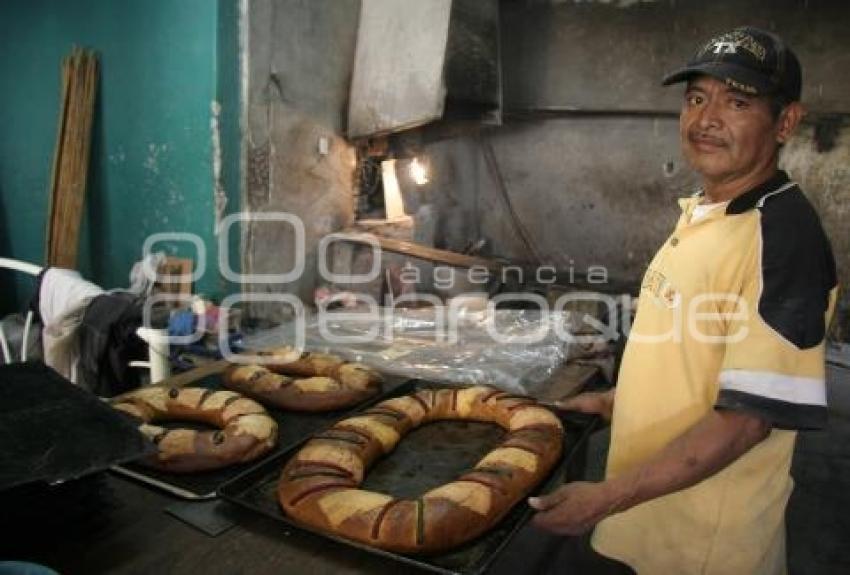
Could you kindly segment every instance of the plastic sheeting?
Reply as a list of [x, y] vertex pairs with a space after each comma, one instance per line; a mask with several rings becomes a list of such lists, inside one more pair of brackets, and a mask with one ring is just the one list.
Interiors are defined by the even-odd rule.
[[298, 340], [296, 334], [300, 331], [305, 350], [337, 354], [350, 360], [363, 362], [385, 373], [433, 381], [469, 384], [486, 384], [517, 393], [529, 393], [567, 359], [571, 347], [570, 332], [576, 318], [570, 313], [542, 312], [538, 310], [495, 310], [447, 315], [443, 307], [414, 310], [382, 310], [373, 313], [353, 313], [331, 312], [306, 317], [300, 328], [297, 320], [276, 328], [246, 335], [244, 343], [247, 349], [259, 349], [283, 345], [295, 345]]

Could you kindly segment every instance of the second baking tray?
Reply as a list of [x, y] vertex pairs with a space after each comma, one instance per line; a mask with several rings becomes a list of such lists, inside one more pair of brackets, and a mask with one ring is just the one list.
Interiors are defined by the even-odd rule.
[[[377, 461], [367, 474], [361, 488], [404, 498], [414, 498], [431, 489], [450, 481], [471, 468], [503, 439], [504, 431], [495, 424], [460, 421], [442, 421], [428, 424], [408, 433], [391, 454]], [[532, 511], [524, 501], [517, 504], [497, 526], [477, 539], [455, 550], [440, 555], [412, 556], [385, 551], [342, 538], [311, 530], [284, 515], [277, 501], [276, 488], [283, 465], [310, 439], [306, 437], [303, 441], [257, 465], [223, 486], [219, 491], [225, 499], [278, 521], [287, 528], [293, 527], [314, 533], [342, 544], [382, 556], [397, 562], [444, 574], [476, 574], [484, 572], [500, 551], [529, 519]], [[533, 494], [549, 491], [573, 475], [573, 462], [592, 429], [594, 420], [582, 419], [575, 422], [565, 420], [564, 456], [548, 478], [535, 489]], [[435, 385], [416, 380], [402, 384], [384, 395], [382, 399], [409, 394]]]
[[[185, 499], [198, 500], [215, 498], [219, 487], [257, 464], [257, 460], [243, 464], [229, 466], [221, 469], [189, 474], [168, 473], [135, 463], [126, 463], [112, 468], [113, 472], [159, 488]], [[356, 406], [340, 410], [317, 413], [295, 412], [285, 411], [266, 406], [268, 412], [278, 424], [278, 442], [272, 452], [264, 457], [286, 450], [294, 444], [298, 444], [312, 433], [328, 426], [355, 410], [363, 408], [383, 397], [379, 394]], [[201, 387], [213, 389], [225, 389], [221, 383], [220, 375], [212, 375], [193, 383], [190, 387]], [[204, 429], [209, 428], [180, 422], [166, 425]], [[403, 380], [386, 378], [385, 388], [390, 388]]]

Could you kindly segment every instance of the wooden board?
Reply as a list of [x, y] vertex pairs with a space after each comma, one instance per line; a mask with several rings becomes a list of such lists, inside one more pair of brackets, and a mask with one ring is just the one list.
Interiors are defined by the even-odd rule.
[[166, 257], [164, 262], [160, 265], [157, 271], [157, 280], [156, 285], [158, 293], [163, 293], [172, 295], [176, 297], [179, 296], [180, 300], [172, 302], [175, 307], [185, 305], [192, 293], [192, 284], [191, 277], [193, 270], [193, 260], [188, 258]]
[[435, 248], [412, 242], [379, 236], [365, 235], [361, 238], [352, 235], [344, 239], [347, 241], [367, 245], [371, 244], [371, 239], [375, 238], [381, 248], [391, 252], [398, 253], [425, 260], [449, 265], [454, 267], [467, 268], [482, 266], [490, 270], [499, 271], [505, 266], [497, 261], [476, 256], [472, 256]]
[[73, 52], [62, 61], [62, 92], [49, 197], [46, 237], [46, 260], [48, 265], [75, 269], [77, 264], [79, 233], [87, 182], [91, 137], [97, 86], [98, 61], [94, 52], [74, 47]]

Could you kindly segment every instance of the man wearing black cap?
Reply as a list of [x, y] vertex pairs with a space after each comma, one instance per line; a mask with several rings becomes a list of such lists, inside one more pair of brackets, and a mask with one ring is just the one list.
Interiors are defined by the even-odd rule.
[[831, 248], [814, 210], [795, 183], [777, 167], [778, 152], [801, 121], [801, 70], [796, 56], [776, 35], [748, 26], [717, 36], [701, 47], [686, 67], [666, 77], [664, 84], [687, 83], [679, 121], [683, 154], [704, 183], [701, 192], [680, 202], [683, 212], [672, 234], [653, 259], [642, 282], [638, 310], [626, 348], [615, 393], [584, 394], [562, 403], [561, 408], [613, 415], [606, 481], [598, 483], [574, 482], [529, 503], [538, 510], [534, 524], [560, 534], [579, 534], [594, 528], [593, 548], [641, 573], [772, 574], [785, 572], [784, 510], [793, 485], [789, 472], [796, 430], [824, 427], [826, 416], [824, 341], [835, 298], [836, 274]]

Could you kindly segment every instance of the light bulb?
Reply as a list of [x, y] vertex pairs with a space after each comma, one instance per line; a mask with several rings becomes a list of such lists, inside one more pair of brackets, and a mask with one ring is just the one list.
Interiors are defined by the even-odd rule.
[[423, 164], [419, 162], [418, 158], [414, 158], [409, 165], [409, 173], [412, 180], [418, 185], [423, 185], [428, 183], [429, 181], [427, 170]]

